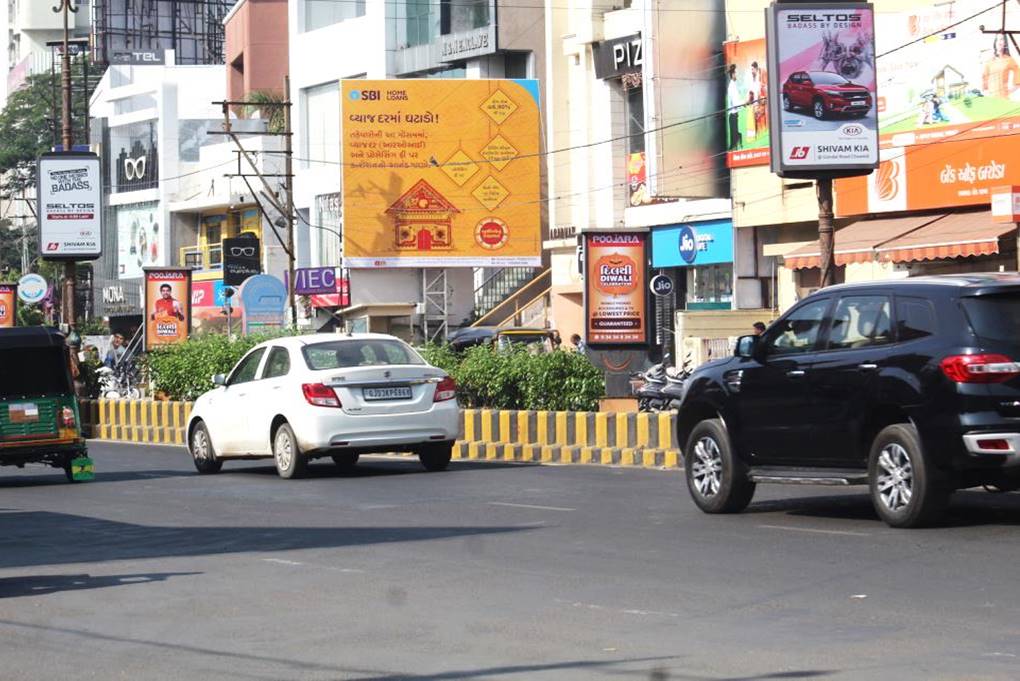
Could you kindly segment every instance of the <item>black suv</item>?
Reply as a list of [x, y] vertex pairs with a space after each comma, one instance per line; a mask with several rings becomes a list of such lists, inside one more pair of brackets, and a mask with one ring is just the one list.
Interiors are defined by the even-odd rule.
[[740, 337], [733, 357], [702, 365], [690, 377], [679, 409], [678, 432], [684, 451], [687, 485], [696, 504], [707, 513], [739, 512], [749, 504], [757, 483], [868, 484], [876, 512], [892, 527], [915, 527], [937, 521], [953, 490], [983, 485], [998, 490], [1020, 489], [1020, 277], [1016, 273], [943, 276], [834, 286], [806, 297], [761, 335]]

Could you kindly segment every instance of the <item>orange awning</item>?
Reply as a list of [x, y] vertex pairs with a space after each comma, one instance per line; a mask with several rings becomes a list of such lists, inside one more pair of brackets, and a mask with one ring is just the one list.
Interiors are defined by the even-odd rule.
[[[876, 246], [918, 229], [942, 217], [941, 214], [857, 221], [835, 232], [834, 257], [836, 266], [856, 262], [872, 262]], [[784, 263], [787, 268], [796, 269], [820, 267], [820, 244], [816, 241], [785, 256]]]
[[994, 222], [990, 211], [963, 213], [953, 213], [909, 233], [881, 244], [876, 250], [882, 260], [894, 262], [909, 262], [973, 256], [992, 255], [999, 253], [999, 238], [1017, 229], [1014, 224]]

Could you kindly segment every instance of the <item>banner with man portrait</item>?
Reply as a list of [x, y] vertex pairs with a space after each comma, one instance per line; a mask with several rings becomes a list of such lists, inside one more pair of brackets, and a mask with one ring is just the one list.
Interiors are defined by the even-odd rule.
[[150, 350], [157, 347], [186, 342], [190, 333], [191, 315], [191, 290], [192, 278], [190, 269], [176, 268], [145, 268], [144, 273], [144, 293], [145, 349]]

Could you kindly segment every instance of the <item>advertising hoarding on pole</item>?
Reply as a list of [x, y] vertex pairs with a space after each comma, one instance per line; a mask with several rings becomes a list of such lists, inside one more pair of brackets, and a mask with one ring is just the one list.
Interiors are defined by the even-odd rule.
[[342, 82], [343, 264], [347, 268], [540, 266], [541, 262], [541, 220], [539, 88], [536, 80], [407, 80], [346, 80]]
[[878, 103], [873, 6], [867, 3], [797, 3], [773, 3], [766, 11], [771, 161], [771, 170], [782, 177], [825, 178], [868, 174], [878, 166]]
[[646, 271], [647, 267], [646, 246], [647, 234], [631, 232], [604, 232], [584, 234], [584, 261], [586, 265], [584, 297], [586, 324], [586, 341], [590, 346], [607, 345], [647, 345], [648, 329]]
[[0, 328], [8, 328], [16, 326], [17, 296], [18, 285], [14, 283], [0, 283]]
[[40, 256], [46, 260], [87, 260], [99, 258], [102, 254], [102, 196], [100, 160], [95, 154], [84, 152], [54, 152], [42, 155], [38, 161], [37, 210], [40, 238]]
[[190, 269], [178, 268], [146, 268], [144, 272], [144, 321], [145, 325], [144, 346], [146, 351], [162, 346], [185, 343], [190, 335], [192, 294], [191, 290], [192, 274]]

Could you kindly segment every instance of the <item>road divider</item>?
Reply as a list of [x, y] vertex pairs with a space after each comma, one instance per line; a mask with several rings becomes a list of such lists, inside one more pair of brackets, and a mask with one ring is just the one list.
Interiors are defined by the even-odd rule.
[[[454, 459], [526, 462], [533, 463], [610, 465], [655, 468], [676, 468], [682, 464], [676, 436], [675, 413], [569, 412], [466, 409], [461, 412], [460, 437], [454, 448]], [[192, 403], [143, 400], [116, 400], [100, 399], [80, 401], [80, 411], [86, 436], [98, 439], [154, 444], [184, 445]]]

